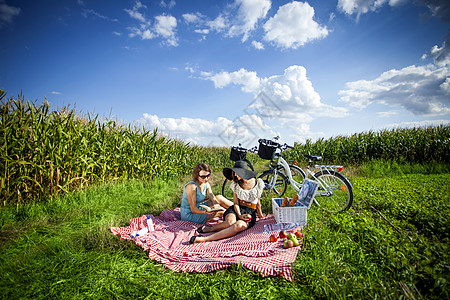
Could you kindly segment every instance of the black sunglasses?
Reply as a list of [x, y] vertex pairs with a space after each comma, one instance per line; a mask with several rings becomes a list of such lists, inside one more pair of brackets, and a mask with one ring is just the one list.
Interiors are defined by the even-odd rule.
[[210, 177], [211, 174], [206, 174], [208, 175], [199, 175], [200, 178], [204, 179]]

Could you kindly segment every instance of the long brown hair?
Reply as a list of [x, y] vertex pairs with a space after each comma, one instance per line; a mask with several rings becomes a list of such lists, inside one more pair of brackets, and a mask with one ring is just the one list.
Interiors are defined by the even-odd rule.
[[195, 182], [198, 178], [199, 174], [201, 170], [206, 171], [210, 173], [212, 173], [212, 169], [211, 168], [208, 164], [204, 163], [198, 163], [193, 170], [192, 175], [193, 175], [193, 179]]

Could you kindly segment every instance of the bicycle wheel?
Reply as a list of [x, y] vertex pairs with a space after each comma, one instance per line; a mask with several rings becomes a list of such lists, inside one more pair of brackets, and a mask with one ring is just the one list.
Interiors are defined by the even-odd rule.
[[278, 198], [283, 196], [287, 188], [288, 180], [284, 174], [279, 172], [275, 172], [275, 170], [271, 169], [263, 172], [258, 178], [260, 178], [264, 181], [265, 185], [264, 192], [263, 190], [262, 198]]
[[230, 188], [231, 181], [227, 179], [225, 179], [222, 188], [222, 195], [227, 199], [233, 201], [233, 192]]
[[[222, 188], [222, 195], [229, 200], [233, 201], [233, 192], [229, 187], [231, 181], [227, 179], [225, 179]], [[251, 162], [247, 159], [243, 160], [246, 162], [249, 168], [253, 171], [254, 171], [254, 168]]]
[[[292, 178], [297, 184], [298, 182], [298, 187], [302, 185], [304, 180], [306, 176], [304, 171], [299, 167], [295, 165], [290, 164], [289, 167], [291, 172]], [[281, 166], [278, 166], [280, 172], [281, 172], [285, 175], [288, 182], [288, 186], [286, 192], [287, 194], [291, 196], [298, 193], [298, 192], [293, 186], [289, 184], [289, 179], [287, 174], [286, 173], [284, 168], [280, 165]]]
[[315, 195], [315, 201], [320, 207], [326, 211], [334, 213], [341, 212], [346, 210], [351, 207], [353, 200], [353, 196], [352, 187], [349, 181], [341, 174], [335, 171], [331, 170], [323, 170], [314, 174], [315, 179], [320, 183], [319, 187]]

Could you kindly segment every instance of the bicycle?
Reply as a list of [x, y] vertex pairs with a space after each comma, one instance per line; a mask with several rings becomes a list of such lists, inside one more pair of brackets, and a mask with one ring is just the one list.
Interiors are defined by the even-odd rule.
[[[314, 180], [320, 184], [313, 201], [324, 210], [330, 212], [341, 212], [346, 210], [351, 207], [353, 200], [353, 195], [352, 186], [348, 179], [340, 173], [343, 169], [343, 166], [333, 165], [315, 165], [316, 162], [322, 160], [322, 156], [304, 155], [309, 160], [306, 172], [296, 166], [289, 165], [287, 161], [281, 156], [282, 152], [288, 149], [295, 149], [287, 144], [281, 145], [277, 141], [261, 139], [259, 141], [258, 155], [264, 159], [270, 160], [270, 169], [266, 170], [258, 177], [263, 179], [266, 185], [263, 197], [279, 198], [283, 196], [286, 191], [288, 183], [298, 192], [306, 178]], [[291, 169], [294, 169], [296, 173], [296, 181], [292, 175]], [[275, 140], [279, 139], [276, 136]]]
[[[258, 153], [258, 148], [259, 147], [255, 146], [250, 149], [243, 148], [240, 143], [239, 146], [235, 146], [231, 147], [230, 156], [230, 160], [235, 161], [241, 160], [245, 161], [251, 170], [253, 171], [255, 170], [253, 164], [248, 160], [246, 156], [248, 152], [254, 153]], [[302, 181], [305, 176], [303, 170], [289, 162], [296, 163], [293, 161], [288, 161], [289, 168], [291, 169], [291, 173], [294, 179], [298, 177], [299, 175]], [[233, 193], [229, 186], [229, 184], [232, 182], [227, 179], [225, 179], [222, 186], [222, 194], [225, 198], [229, 199], [233, 199]], [[267, 174], [263, 173], [258, 177], [264, 179]], [[280, 171], [284, 173], [284, 169], [280, 166], [279, 167]]]

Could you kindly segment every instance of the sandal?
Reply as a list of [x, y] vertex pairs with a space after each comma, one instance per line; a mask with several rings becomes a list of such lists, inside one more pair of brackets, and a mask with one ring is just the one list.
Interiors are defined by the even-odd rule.
[[192, 236], [189, 241], [190, 244], [194, 244], [195, 243], [195, 239], [198, 237], [203, 237], [200, 235], [196, 236]]
[[196, 230], [198, 233], [206, 233], [208, 232], [204, 232], [204, 229], [207, 227], [212, 227], [210, 226], [204, 225], [200, 227]]

